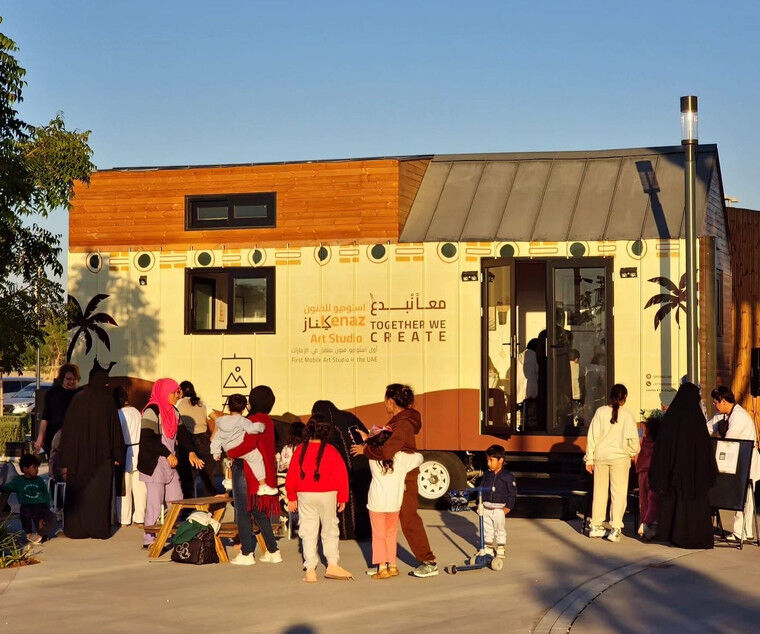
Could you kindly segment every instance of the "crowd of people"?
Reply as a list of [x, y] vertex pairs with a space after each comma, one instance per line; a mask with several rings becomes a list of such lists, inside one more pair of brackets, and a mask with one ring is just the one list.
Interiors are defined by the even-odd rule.
[[[641, 523], [637, 532], [645, 539], [656, 539], [684, 548], [703, 549], [712, 548], [714, 543], [713, 510], [707, 496], [719, 473], [710, 437], [753, 441], [750, 471], [752, 485], [760, 479], [760, 456], [758, 452], [756, 430], [753, 419], [736, 401], [734, 394], [725, 386], [716, 387], [710, 394], [717, 414], [707, 422], [700, 387], [690, 382], [683, 382], [661, 419], [652, 416], [646, 420], [641, 440], [633, 415], [624, 407], [628, 394], [625, 386], [617, 384], [612, 387], [609, 403], [596, 411], [589, 428], [585, 461], [587, 470], [593, 474], [593, 501], [589, 537], [605, 537], [614, 543], [620, 540], [626, 506], [631, 462], [635, 465], [638, 480]], [[747, 490], [744, 510], [736, 512], [732, 532], [726, 537], [730, 542], [753, 537], [755, 511], [752, 487]], [[605, 519], [609, 519], [610, 531], [604, 528]], [[610, 504], [609, 518], [606, 517], [608, 500]]]
[[[418, 565], [411, 573], [419, 578], [438, 575], [438, 566], [418, 510], [418, 472], [423, 459], [415, 440], [423, 424], [409, 385], [387, 385], [383, 400], [389, 419], [385, 426], [368, 429], [356, 416], [323, 399], [315, 402], [308, 422], [287, 421], [286, 438], [271, 415], [276, 396], [267, 385], [254, 386], [249, 395], [234, 394], [227, 399], [228, 414], [208, 409], [191, 382], [162, 378], [154, 382], [148, 402], [141, 411], [132, 406], [124, 386], [108, 387], [108, 370], [96, 361], [86, 386], [79, 390], [79, 369], [65, 363], [48, 395], [34, 448], [49, 455], [51, 480], [65, 481], [64, 532], [68, 538], [110, 538], [116, 525], [141, 527], [143, 548], [153, 544], [164, 506], [179, 499], [232, 492], [240, 551], [230, 562], [242, 566], [256, 563], [253, 524], [257, 527], [267, 548], [257, 560], [274, 564], [282, 561], [270, 519], [282, 512], [277, 473], [284, 474], [285, 507], [292, 516], [297, 513], [306, 583], [317, 582], [320, 540], [328, 580], [353, 578], [339, 562], [339, 539], [372, 539], [372, 578], [386, 579], [399, 575], [396, 555], [399, 524]], [[642, 538], [666, 541], [683, 548], [711, 548], [714, 542], [708, 491], [716, 479], [717, 467], [709, 436], [757, 441], [754, 422], [726, 387], [717, 387], [711, 394], [717, 415], [707, 422], [699, 386], [685, 382], [661, 418], [649, 417], [640, 436], [637, 420], [625, 406], [629, 392], [622, 384], [613, 385], [608, 404], [598, 408], [589, 426], [584, 464], [593, 477], [593, 501], [589, 536], [620, 541], [632, 462], [638, 477]], [[488, 469], [481, 484], [490, 490], [484, 496], [485, 538], [493, 556], [505, 557], [506, 535], [504, 519], [515, 505], [516, 480], [504, 467], [505, 449], [496, 444], [487, 450]], [[27, 454], [19, 461], [22, 474], [2, 488], [18, 495], [23, 527], [32, 542], [39, 543], [54, 535], [55, 521], [47, 486], [38, 474], [39, 458]], [[753, 535], [754, 498], [749, 491], [743, 511], [737, 511], [730, 540]], [[754, 446], [750, 478], [760, 480], [760, 455]], [[222, 452], [231, 463], [227, 480], [222, 480]]]

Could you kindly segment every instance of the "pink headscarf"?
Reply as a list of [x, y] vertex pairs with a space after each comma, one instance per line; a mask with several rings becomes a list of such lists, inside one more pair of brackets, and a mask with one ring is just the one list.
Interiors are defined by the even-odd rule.
[[143, 412], [151, 405], [156, 405], [159, 410], [161, 427], [163, 432], [169, 439], [173, 439], [176, 435], [179, 422], [178, 414], [174, 406], [169, 403], [168, 398], [170, 394], [179, 389], [178, 383], [170, 378], [163, 378], [156, 381], [153, 385], [151, 392], [150, 399]]

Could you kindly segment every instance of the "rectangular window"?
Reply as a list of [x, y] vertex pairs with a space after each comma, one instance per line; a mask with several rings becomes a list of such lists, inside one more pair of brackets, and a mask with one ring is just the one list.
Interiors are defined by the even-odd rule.
[[261, 192], [257, 193], [211, 196], [186, 196], [186, 230], [245, 228], [250, 227], [276, 227], [276, 192]]
[[259, 267], [257, 268], [206, 268], [186, 269], [185, 334], [220, 333], [275, 333], [275, 267]]
[[719, 269], [716, 269], [715, 291], [716, 307], [716, 337], [723, 337], [724, 333], [724, 312], [723, 289], [723, 271]]

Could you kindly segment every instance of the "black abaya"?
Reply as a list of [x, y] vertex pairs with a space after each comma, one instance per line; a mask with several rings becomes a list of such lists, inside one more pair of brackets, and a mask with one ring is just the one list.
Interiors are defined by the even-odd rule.
[[371, 535], [371, 528], [367, 506], [369, 486], [372, 478], [368, 460], [364, 455], [352, 456], [349, 449], [353, 443], [350, 428], [357, 427], [361, 430], [367, 432], [366, 426], [353, 414], [340, 410], [330, 401], [316, 401], [312, 409], [312, 414], [321, 414], [333, 422], [335, 431], [328, 441], [339, 451], [347, 466], [349, 478], [349, 500], [346, 504], [344, 512], [339, 514], [340, 539], [369, 539]]
[[64, 532], [68, 538], [91, 538], [108, 539], [111, 534], [112, 485], [115, 464], [124, 465], [126, 451], [116, 406], [106, 386], [106, 374], [98, 372], [90, 378], [90, 384], [73, 398], [66, 414], [60, 446], [61, 464], [66, 470], [66, 492], [64, 506]]
[[706, 496], [717, 475], [717, 466], [707, 430], [705, 418], [700, 407], [699, 388], [693, 384], [687, 383], [682, 385], [664, 416], [657, 438], [649, 471], [650, 485], [660, 496], [657, 538], [683, 548], [713, 548], [712, 512]]

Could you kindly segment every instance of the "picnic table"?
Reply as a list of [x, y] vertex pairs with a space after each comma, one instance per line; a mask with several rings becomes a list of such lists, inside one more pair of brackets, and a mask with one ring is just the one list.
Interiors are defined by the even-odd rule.
[[[222, 538], [236, 538], [238, 534], [237, 526], [235, 522], [222, 523], [227, 504], [232, 501], [228, 494], [196, 498], [190, 498], [169, 502], [170, 506], [165, 518], [163, 525], [147, 526], [143, 529], [147, 532], [156, 534], [156, 539], [149, 549], [149, 558], [156, 558], [160, 556], [169, 537], [175, 533], [180, 513], [183, 509], [190, 509], [210, 512], [213, 518], [220, 523], [221, 529], [214, 535], [216, 551], [221, 563], [225, 563], [229, 561]], [[258, 531], [255, 536], [262, 550], [266, 552], [266, 546], [261, 535]]]

